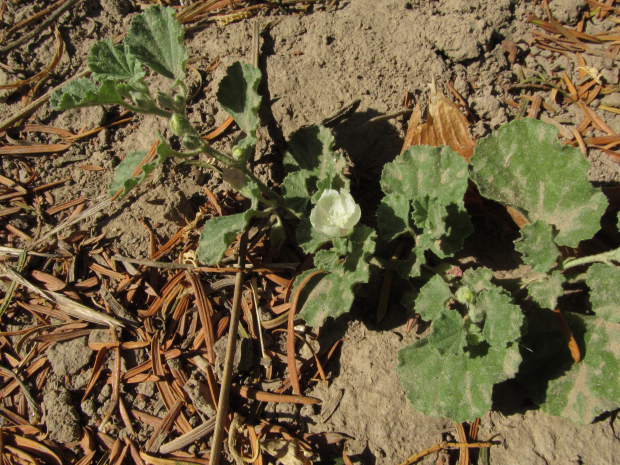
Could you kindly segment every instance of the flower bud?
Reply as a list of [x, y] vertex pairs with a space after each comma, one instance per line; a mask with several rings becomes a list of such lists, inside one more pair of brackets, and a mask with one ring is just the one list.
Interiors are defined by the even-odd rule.
[[310, 215], [310, 220], [313, 227], [320, 232], [333, 238], [342, 237], [348, 235], [361, 218], [361, 210], [348, 191], [341, 189], [340, 192], [330, 189], [325, 189]]
[[170, 123], [171, 128], [176, 135], [182, 137], [187, 134], [191, 134], [195, 133], [195, 131], [188, 119], [184, 116], [176, 113], [171, 116]]
[[243, 149], [239, 147], [235, 147], [232, 152], [232, 157], [236, 160], [238, 161], [243, 159], [244, 157], [245, 152]]
[[455, 296], [457, 301], [463, 304], [471, 304], [475, 299], [475, 295], [472, 290], [468, 287], [464, 286], [460, 288], [457, 291]]

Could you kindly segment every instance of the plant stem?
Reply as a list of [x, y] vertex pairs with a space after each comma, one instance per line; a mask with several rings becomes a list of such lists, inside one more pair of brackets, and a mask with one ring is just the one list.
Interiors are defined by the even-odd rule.
[[228, 415], [229, 405], [230, 386], [236, 349], [236, 342], [240, 316], [241, 299], [243, 288], [245, 259], [247, 244], [247, 231], [244, 231], [241, 236], [239, 246], [238, 268], [240, 269], [236, 276], [235, 289], [229, 328], [229, 336], [223, 377], [221, 381], [221, 390], [217, 407], [217, 414], [212, 443], [210, 458], [211, 465], [218, 465], [221, 456], [224, 421]]
[[614, 250], [595, 255], [580, 258], [571, 260], [564, 262], [563, 266], [564, 270], [577, 266], [597, 262], [604, 263], [608, 265], [613, 265], [612, 261], [620, 262], [620, 248]]

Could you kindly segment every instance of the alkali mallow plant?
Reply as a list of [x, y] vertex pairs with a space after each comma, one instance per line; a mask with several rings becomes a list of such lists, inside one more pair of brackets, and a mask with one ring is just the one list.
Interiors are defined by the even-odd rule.
[[[532, 118], [511, 122], [477, 143], [469, 164], [448, 147], [412, 146], [384, 168], [380, 184], [385, 195], [377, 211], [378, 232], [385, 243], [407, 236], [414, 244], [401, 261], [377, 260], [411, 285], [402, 302], [432, 324], [428, 335], [399, 352], [398, 375], [414, 408], [426, 414], [445, 416], [455, 421], [473, 420], [491, 410], [494, 385], [515, 377], [544, 411], [583, 424], [620, 405], [620, 269], [614, 265], [620, 260], [620, 250], [576, 259], [564, 259], [559, 247], [576, 247], [599, 231], [601, 218], [607, 207], [606, 197], [588, 182], [588, 163], [577, 149], [560, 145], [555, 128]], [[263, 184], [249, 168], [249, 159], [257, 139], [260, 71], [248, 64], [233, 63], [221, 81], [217, 95], [221, 107], [232, 116], [245, 134], [229, 155], [219, 152], [202, 139], [185, 116], [187, 51], [183, 44], [183, 30], [171, 9], [155, 5], [134, 19], [122, 46], [107, 40], [95, 44], [88, 58], [93, 80], [79, 79], [69, 83], [51, 97], [52, 108], [59, 110], [94, 105], [119, 105], [130, 110], [168, 118], [172, 130], [186, 150], [176, 152], [161, 135], [155, 160], [143, 165], [141, 175], [132, 175], [147, 152], [131, 152], [117, 168], [109, 192], [125, 194], [168, 158], [208, 154], [223, 165], [226, 179], [253, 203], [247, 212], [206, 220], [200, 239], [197, 258], [204, 264], [218, 263], [237, 235], [255, 218], [274, 217], [273, 239], [282, 239], [282, 218], [296, 222], [296, 243], [306, 254], [314, 254], [314, 268], [299, 275], [297, 281], [318, 270], [327, 272], [313, 277], [303, 290], [301, 317], [311, 326], [321, 326], [327, 317], [337, 317], [352, 308], [355, 285], [368, 282], [377, 236], [375, 229], [360, 223], [361, 210], [351, 195], [343, 156], [332, 150], [334, 136], [323, 126], [302, 127], [291, 136], [283, 162], [285, 175], [280, 194]], [[504, 288], [485, 267], [467, 269], [460, 278], [442, 272], [473, 230], [463, 199], [470, 180], [484, 197], [511, 207], [526, 220], [515, 247], [531, 270], [515, 293]], [[558, 300], [567, 285], [575, 286], [582, 282], [590, 289], [591, 313], [565, 310], [558, 321]], [[170, 91], [152, 94], [146, 82], [145, 66], [170, 80]], [[565, 338], [571, 336], [580, 348], [571, 352]], [[527, 313], [516, 302], [528, 304]]]

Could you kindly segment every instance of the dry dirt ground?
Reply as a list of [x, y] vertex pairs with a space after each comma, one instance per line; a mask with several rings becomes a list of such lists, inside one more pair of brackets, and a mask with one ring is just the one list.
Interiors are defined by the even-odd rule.
[[[269, 182], [281, 182], [280, 164], [289, 134], [302, 126], [319, 122], [353, 100], [361, 100], [356, 111], [333, 126], [337, 146], [352, 163], [353, 194], [360, 198], [376, 189], [381, 167], [400, 152], [407, 125], [406, 117], [378, 122], [357, 130], [372, 118], [401, 111], [407, 90], [415, 103], [426, 105], [430, 80], [435, 79], [442, 89], [449, 81], [469, 105], [477, 121], [472, 127], [473, 136], [480, 137], [513, 118], [517, 110], [503, 103], [501, 98], [515, 99], [519, 92], [507, 92], [507, 85], [515, 84], [517, 67], [550, 72], [566, 72], [578, 82], [576, 66], [570, 58], [529, 46], [531, 25], [526, 22], [527, 13], [546, 18], [543, 7], [525, 0], [341, 0], [328, 11], [322, 5], [281, 15], [277, 8], [260, 11], [256, 17], [224, 26], [213, 24], [186, 33], [186, 42], [197, 69], [202, 70], [202, 84], [190, 73], [191, 89], [198, 91], [189, 106], [189, 118], [203, 134], [219, 126], [228, 117], [216, 104], [215, 92], [227, 66], [237, 60], [250, 61], [252, 26], [257, 21], [261, 30], [260, 51], [262, 121], [255, 156], [255, 171]], [[322, 348], [341, 337], [347, 337], [335, 361], [328, 365], [329, 388], [318, 385], [306, 394], [323, 399], [322, 406], [301, 408], [268, 407], [266, 413], [269, 420], [298, 425], [305, 432], [336, 431], [350, 436], [346, 452], [367, 464], [394, 464], [455, 434], [449, 420], [424, 416], [412, 409], [396, 376], [397, 351], [420, 336], [405, 331], [406, 314], [395, 296], [381, 325], [373, 325], [378, 281], [374, 277], [350, 315], [328, 322], [323, 331]], [[508, 385], [497, 396], [495, 410], [481, 419], [480, 439], [494, 435], [499, 444], [490, 451], [490, 464], [609, 464], [620, 462], [620, 435], [616, 411], [583, 428], [539, 412], [516, 388]], [[195, 217], [199, 205], [205, 204], [204, 184], [216, 192], [226, 188], [220, 177], [200, 168], [177, 168], [168, 163], [124, 200], [74, 227], [98, 234], [106, 227], [108, 244], [129, 257], [148, 258], [149, 234], [140, 222], [145, 217], [162, 243]], [[44, 183], [70, 177], [71, 181], [52, 192], [57, 204], [81, 196], [94, 203], [105, 195], [115, 166], [131, 150], [148, 150], [156, 139], [155, 130], [170, 133], [162, 119], [136, 116], [131, 123], [114, 127], [72, 145], [66, 152], [29, 159]], [[82, 338], [53, 346], [47, 353], [52, 364], [44, 394], [51, 438], [61, 442], [76, 440], [75, 427], [94, 424], [106, 409], [110, 386], [99, 388], [87, 402], [79, 404], [95, 357]], [[56, 85], [78, 72], [94, 42], [124, 32], [139, 8], [132, 0], [83, 0], [57, 21], [67, 49], [50, 84]], [[90, 108], [59, 113], [44, 105], [27, 120], [77, 132], [81, 127], [96, 128], [119, 114], [118, 108]], [[47, 66], [55, 50], [54, 34], [49, 28], [36, 40], [2, 57], [4, 64], [33, 71]], [[620, 169], [601, 152], [590, 150], [591, 180], [599, 185], [617, 186]], [[557, 19], [573, 27], [587, 6], [580, 0], [554, 0], [549, 4]], [[477, 251], [487, 265], [502, 269], [491, 243], [472, 237], [460, 259], [471, 261]], [[618, 62], [587, 55], [587, 64], [598, 69], [608, 84], [619, 84]], [[41, 9], [39, 2], [21, 3], [6, 10], [4, 20], [11, 25]], [[144, 409], [144, 395], [157, 400], [156, 390], [148, 386], [124, 393], [126, 404]], [[21, 108], [19, 96], [3, 90], [0, 118], [6, 118]], [[15, 159], [2, 156], [0, 169], [7, 177], [27, 175]], [[2, 220], [28, 232], [37, 226], [28, 215], [16, 215]], [[579, 123], [582, 115], [573, 105], [558, 116], [568, 127]], [[588, 32], [613, 29], [618, 25], [609, 19], [587, 22]], [[502, 42], [509, 38], [519, 47], [515, 65], [508, 61]], [[615, 132], [620, 134], [620, 114], [598, 112]], [[229, 150], [237, 133], [230, 130], [214, 144], [218, 149]], [[596, 99], [592, 104], [620, 105], [619, 92]], [[479, 221], [476, 234], [493, 233], [498, 226]], [[203, 72], [217, 56], [222, 63], [212, 73]], [[104, 167], [102, 171], [87, 171], [78, 167], [85, 164]], [[337, 449], [326, 448], [324, 461], [337, 456]], [[433, 453], [421, 463], [434, 463], [442, 458]], [[137, 435], [144, 440], [152, 431], [145, 426]], [[0, 80], [11, 81], [15, 78], [0, 69]], [[114, 437], [120, 433], [124, 425], [115, 420]], [[371, 200], [363, 214], [373, 216]], [[30, 135], [32, 141], [47, 141], [51, 139]], [[3, 228], [1, 244], [7, 244], [7, 232]], [[369, 176], [355, 177], [356, 170]]]

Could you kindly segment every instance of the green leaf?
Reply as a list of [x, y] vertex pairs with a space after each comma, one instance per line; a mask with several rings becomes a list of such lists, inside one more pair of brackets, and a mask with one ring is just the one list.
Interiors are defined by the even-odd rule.
[[515, 249], [522, 254], [522, 258], [523, 262], [531, 267], [533, 271], [541, 273], [546, 273], [556, 265], [561, 258], [559, 251], [553, 240], [553, 227], [538, 219], [535, 223], [525, 225], [521, 230], [521, 237], [515, 243]]
[[141, 166], [142, 173], [137, 176], [132, 176], [132, 174], [140, 164], [148, 152], [143, 151], [131, 152], [126, 157], [115, 169], [114, 178], [108, 187], [110, 195], [115, 195], [121, 187], [125, 189], [119, 197], [125, 196], [127, 192], [142, 182], [152, 171], [163, 163], [168, 158], [174, 156], [178, 153], [172, 149], [164, 138], [158, 133], [159, 140], [160, 142], [156, 149], [156, 157], [150, 162]]
[[130, 152], [120, 164], [115, 168], [114, 177], [108, 188], [110, 195], [115, 195], [118, 190], [122, 188], [124, 189], [120, 197], [124, 196], [133, 188], [142, 182], [152, 171], [163, 163], [168, 157], [168, 153], [165, 147], [160, 144], [157, 148], [157, 155], [155, 159], [141, 166], [142, 172], [139, 176], [133, 176], [132, 174], [140, 164], [146, 155], [147, 151], [136, 151]]
[[288, 173], [282, 184], [282, 194], [286, 201], [289, 208], [298, 214], [302, 214], [306, 211], [306, 207], [310, 196], [306, 184], [306, 177], [302, 171]]
[[181, 83], [187, 74], [185, 68], [188, 58], [187, 48], [183, 44], [183, 28], [176, 19], [176, 14], [174, 9], [157, 5], [147, 9], [144, 13], [133, 18], [124, 43], [130, 53], [139, 61], [165, 77], [175, 80], [175, 85]]
[[477, 417], [481, 417], [491, 409], [492, 391], [495, 384], [513, 377], [519, 366], [521, 359], [517, 346], [506, 349], [489, 346], [485, 353], [474, 356], [465, 352], [440, 354], [426, 339], [422, 339], [398, 352], [399, 363], [396, 369], [407, 396], [415, 409], [427, 415], [446, 417], [455, 422], [473, 421]]
[[[317, 327], [322, 326], [326, 318], [330, 317], [335, 318], [349, 311], [354, 299], [353, 288], [356, 284], [367, 282], [369, 277], [369, 267], [368, 260], [374, 252], [375, 248], [376, 234], [373, 229], [363, 225], [357, 225], [348, 238], [339, 238], [334, 240], [334, 250], [320, 250], [315, 257], [315, 268], [298, 277], [296, 282], [300, 283], [306, 275], [316, 270], [329, 271], [329, 274], [316, 276], [309, 281], [302, 291], [299, 303], [303, 305], [300, 315], [310, 326]], [[341, 252], [345, 252], [344, 262], [340, 263]]]
[[378, 210], [378, 225], [381, 235], [388, 241], [404, 233], [409, 232], [416, 236], [416, 245], [426, 250], [431, 250], [440, 257], [450, 256], [462, 248], [465, 238], [474, 231], [464, 206], [463, 199], [467, 186], [467, 163], [448, 147], [412, 146], [392, 162], [385, 165], [381, 179], [381, 188], [386, 195]]
[[146, 74], [141, 65], [128, 51], [124, 45], [114, 45], [111, 39], [106, 39], [95, 44], [88, 55], [87, 63], [92, 73], [92, 77], [97, 81], [114, 80], [130, 80], [135, 81], [143, 78]]
[[619, 305], [620, 299], [620, 268], [603, 264], [593, 264], [588, 270], [586, 283], [590, 289], [590, 301], [592, 304], [592, 310], [600, 317], [612, 323], [620, 323], [620, 309]]
[[257, 141], [256, 132], [260, 122], [258, 112], [261, 102], [261, 97], [257, 91], [261, 76], [260, 70], [247, 63], [236, 62], [227, 68], [226, 74], [221, 80], [217, 93], [218, 102], [222, 107], [235, 121], [246, 134], [245, 138], [237, 143], [236, 147], [242, 151], [245, 160]]
[[316, 230], [312, 225], [309, 218], [302, 218], [296, 230], [296, 238], [301, 249], [307, 254], [313, 253], [322, 245], [332, 241], [332, 238]]
[[531, 351], [524, 351], [524, 360], [519, 372], [518, 381], [529, 390], [535, 402], [548, 414], [566, 418], [580, 425], [589, 423], [602, 413], [618, 408], [620, 404], [620, 352], [620, 326], [595, 316], [584, 316], [568, 312], [562, 313], [578, 344], [583, 359], [578, 363], [574, 364], [566, 342], [557, 324], [555, 316], [551, 310], [543, 309], [531, 313], [528, 336], [525, 344]]
[[483, 291], [478, 295], [475, 306], [486, 314], [482, 333], [484, 340], [493, 347], [505, 348], [510, 347], [521, 338], [524, 321], [524, 316], [519, 306], [513, 304], [510, 296], [501, 289], [495, 285], [493, 289]]
[[[437, 275], [423, 287], [416, 302], [415, 311], [423, 310], [422, 316], [435, 314], [430, 335], [399, 352], [399, 363], [397, 371], [408, 398], [416, 409], [428, 415], [445, 416], [456, 422], [471, 420], [490, 411], [493, 386], [514, 376], [521, 360], [516, 343], [522, 335], [524, 318], [519, 307], [512, 304], [510, 296], [500, 288], [490, 282], [490, 270], [466, 270], [461, 282], [477, 293], [476, 302], [468, 307], [468, 316], [463, 318], [460, 313], [447, 307], [450, 301], [449, 286]], [[481, 323], [474, 324], [469, 316], [474, 309], [482, 318]]]
[[492, 270], [481, 267], [476, 269], [469, 269], [464, 272], [461, 281], [462, 284], [468, 287], [477, 294], [485, 290], [490, 290], [497, 287], [491, 282], [492, 276]]
[[524, 118], [503, 126], [496, 132], [485, 138], [479, 140], [470, 161], [471, 178], [478, 186], [482, 195], [516, 209], [531, 223], [541, 220], [555, 227], [558, 232], [554, 243], [575, 248], [580, 241], [591, 238], [600, 228], [600, 219], [607, 206], [607, 200], [600, 190], [592, 187], [588, 180], [587, 173], [590, 165], [578, 149], [560, 144], [557, 138], [557, 129], [553, 126], [531, 118]]
[[415, 237], [415, 231], [410, 227], [409, 219], [411, 216], [412, 203], [409, 198], [398, 193], [390, 193], [385, 196], [378, 207], [377, 213], [378, 221], [377, 225], [383, 239], [389, 242], [395, 239], [403, 233], [409, 232]]
[[561, 271], [557, 270], [549, 275], [545, 275], [540, 281], [534, 282], [527, 285], [528, 292], [531, 298], [543, 308], [555, 309], [557, 304], [557, 300], [563, 293], [562, 284], [566, 281]]
[[284, 168], [286, 173], [301, 172], [306, 178], [306, 187], [312, 195], [312, 200], [315, 204], [325, 189], [339, 190], [343, 188], [348, 190], [349, 182], [343, 175], [343, 171], [347, 163], [341, 155], [332, 151], [334, 139], [330, 130], [322, 126], [308, 126], [300, 129], [293, 133], [289, 142], [289, 149], [284, 158]]
[[99, 86], [89, 79], [81, 78], [68, 83], [60, 89], [53, 92], [50, 98], [50, 105], [55, 110], [63, 110], [82, 107], [112, 104], [123, 104], [124, 102], [113, 81], [105, 81]]
[[415, 304], [415, 310], [426, 321], [434, 320], [446, 307], [449, 301], [452, 297], [452, 293], [449, 287], [443, 279], [439, 275], [435, 275], [420, 289], [420, 293]]
[[433, 322], [432, 330], [428, 337], [428, 344], [441, 354], [463, 354], [467, 345], [466, 332], [464, 329], [463, 319], [459, 312], [444, 307], [437, 315]]
[[206, 222], [200, 235], [197, 253], [197, 257], [200, 263], [207, 264], [217, 264], [221, 260], [231, 244], [235, 240], [236, 236], [244, 231], [253, 215], [253, 209], [246, 212], [227, 216], [211, 218]]

